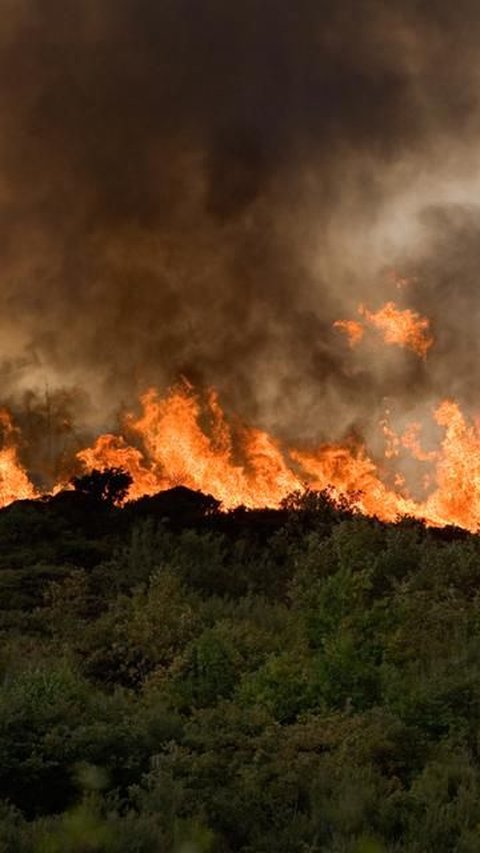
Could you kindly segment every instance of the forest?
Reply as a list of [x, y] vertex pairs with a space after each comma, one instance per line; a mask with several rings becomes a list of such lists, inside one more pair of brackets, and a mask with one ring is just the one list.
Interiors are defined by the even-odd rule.
[[351, 504], [327, 491], [294, 493], [278, 509], [222, 511], [215, 498], [180, 487], [122, 505], [129, 477], [115, 469], [75, 479], [72, 489], [44, 499], [19, 501], [0, 511], [0, 853], [317, 853], [451, 853], [479, 853], [480, 839], [480, 537], [455, 528], [432, 529], [408, 517], [389, 524], [360, 515]]

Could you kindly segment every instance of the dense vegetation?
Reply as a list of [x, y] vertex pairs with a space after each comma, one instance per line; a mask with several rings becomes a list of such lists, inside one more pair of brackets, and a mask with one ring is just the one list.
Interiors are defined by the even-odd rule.
[[220, 512], [214, 499], [179, 488], [117, 509], [115, 503], [125, 484], [119, 473], [111, 486], [100, 478], [75, 481], [76, 490], [40, 501], [21, 501], [0, 512], [0, 850], [5, 853], [111, 851], [118, 853], [229, 853], [346, 852], [477, 853], [480, 847], [480, 539], [457, 530], [431, 531], [408, 519], [389, 525], [361, 517], [324, 494], [295, 495], [280, 510]]

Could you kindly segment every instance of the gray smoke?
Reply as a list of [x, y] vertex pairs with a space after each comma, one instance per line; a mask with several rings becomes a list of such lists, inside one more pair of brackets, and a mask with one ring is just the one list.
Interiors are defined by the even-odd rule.
[[[198, 386], [215, 385], [228, 408], [290, 440], [338, 439], [351, 430], [366, 434], [390, 400], [404, 413], [451, 395], [473, 406], [478, 356], [480, 223], [479, 86], [480, 7], [477, 0], [376, 2], [372, 0], [245, 0], [241, 3], [209, 0], [3, 0], [0, 28], [0, 358], [1, 396], [34, 425], [47, 389], [61, 420], [78, 423], [74, 430], [113, 428], [118, 408], [134, 405], [138, 393], [153, 383], [162, 391], [183, 374]], [[332, 322], [355, 314], [359, 301], [376, 309], [389, 298], [431, 316], [436, 343], [424, 364], [412, 353], [378, 344], [350, 350]], [[388, 272], [392, 267], [417, 279], [400, 294]]]

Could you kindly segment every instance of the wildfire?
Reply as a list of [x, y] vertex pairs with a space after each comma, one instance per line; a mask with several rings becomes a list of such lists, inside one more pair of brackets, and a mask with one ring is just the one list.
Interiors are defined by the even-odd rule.
[[365, 330], [361, 323], [355, 320], [339, 320], [334, 322], [333, 326], [346, 334], [350, 348], [354, 348], [362, 340]]
[[[385, 437], [385, 458], [379, 463], [370, 458], [364, 445], [357, 443], [326, 445], [308, 449], [284, 447], [267, 432], [228, 422], [214, 391], [203, 397], [186, 386], [179, 386], [162, 398], [152, 389], [141, 397], [141, 414], [126, 416], [121, 435], [107, 434], [98, 437], [93, 446], [80, 451], [76, 456], [85, 469], [119, 467], [129, 471], [133, 481], [127, 499], [135, 499], [179, 484], [213, 494], [228, 509], [242, 504], [248, 507], [277, 506], [287, 494], [306, 485], [316, 489], [330, 488], [335, 496], [346, 495], [362, 512], [390, 522], [402, 515], [414, 516], [436, 526], [454, 524], [475, 531], [480, 527], [480, 427], [467, 421], [456, 402], [443, 401], [433, 415], [444, 436], [437, 450], [424, 451], [421, 445], [421, 426], [417, 423], [410, 424], [400, 436], [384, 420], [379, 426]], [[4, 445], [0, 453], [0, 506], [21, 498], [36, 498], [38, 494], [20, 463], [17, 448], [18, 434], [7, 411], [0, 411], [0, 422]], [[423, 480], [432, 484], [430, 494], [417, 501], [409, 494], [403, 474], [388, 469], [404, 453], [428, 468]]]
[[395, 344], [409, 348], [424, 358], [433, 341], [433, 337], [429, 334], [429, 319], [420, 316], [417, 312], [410, 309], [400, 310], [393, 302], [389, 302], [376, 312], [371, 312], [363, 305], [359, 306], [359, 313], [365, 318], [366, 322], [378, 329], [383, 336], [384, 342], [388, 344]]
[[[220, 499], [225, 507], [278, 505], [284, 496], [302, 485], [298, 477], [290, 470], [277, 442], [266, 433], [256, 429], [240, 429], [235, 440], [214, 392], [209, 392], [203, 410], [199, 398], [185, 387], [173, 391], [163, 400], [152, 389], [141, 398], [143, 411], [139, 418], [126, 417], [125, 430], [144, 450], [128, 445], [123, 437], [109, 434], [100, 436], [92, 447], [78, 453], [78, 458], [89, 468], [121, 467], [128, 470], [134, 480], [128, 498], [135, 499], [179, 484], [213, 494]], [[234, 442], [239, 447], [235, 453]]]
[[354, 320], [337, 320], [333, 325], [347, 335], [350, 347], [356, 346], [363, 338], [366, 325], [375, 328], [382, 336], [384, 343], [401, 346], [411, 350], [424, 359], [433, 342], [433, 337], [430, 332], [430, 321], [410, 308], [401, 309], [391, 300], [374, 313], [361, 304], [358, 308], [358, 313], [363, 319], [365, 325], [358, 321]]
[[[388, 521], [402, 515], [411, 515], [433, 525], [455, 524], [475, 531], [480, 524], [480, 431], [475, 425], [468, 425], [458, 406], [452, 402], [443, 402], [435, 412], [435, 420], [446, 432], [438, 450], [428, 452], [421, 449], [419, 424], [411, 424], [400, 437], [383, 424], [386, 439], [385, 460], [381, 466], [372, 460], [363, 445], [324, 445], [310, 451], [283, 447], [270, 434], [257, 429], [242, 427], [235, 429], [229, 424], [213, 391], [203, 400], [190, 389], [181, 386], [162, 399], [153, 389], [141, 398], [142, 412], [139, 417], [129, 416], [125, 422], [125, 431], [135, 444], [128, 444], [123, 436], [100, 436], [93, 447], [77, 454], [87, 468], [116, 466], [126, 468], [133, 477], [133, 485], [129, 495], [131, 499], [179, 484], [214, 494], [227, 509], [242, 504], [248, 507], [277, 506], [288, 493], [305, 485], [315, 489], [332, 488], [334, 495], [348, 495], [361, 511]], [[386, 467], [391, 457], [399, 455], [401, 448], [417, 460], [433, 467], [428, 479], [435, 485], [432, 491], [424, 500], [415, 501], [409, 494], [399, 473], [389, 488]]]
[[25, 470], [19, 461], [16, 443], [18, 436], [9, 413], [4, 408], [0, 413], [0, 430], [3, 435], [3, 447], [0, 451], [0, 506], [4, 506], [16, 500], [32, 498], [37, 496], [36, 490], [30, 481]]
[[473, 531], [480, 527], [480, 432], [476, 427], [467, 423], [457, 404], [451, 401], [445, 401], [436, 409], [435, 416], [436, 422], [446, 430], [441, 450], [436, 457], [436, 489], [429, 497], [426, 503], [427, 512], [441, 524], [453, 523]]
[[87, 470], [111, 468], [121, 468], [129, 472], [133, 481], [129, 491], [129, 498], [134, 501], [144, 495], [148, 495], [169, 487], [171, 483], [163, 479], [147, 467], [142, 452], [135, 447], [128, 445], [123, 437], [110, 434], [106, 434], [98, 437], [93, 446], [78, 452], [77, 457]]

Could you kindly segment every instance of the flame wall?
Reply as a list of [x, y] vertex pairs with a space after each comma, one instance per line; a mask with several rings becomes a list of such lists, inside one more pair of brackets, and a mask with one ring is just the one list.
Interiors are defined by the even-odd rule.
[[[478, 130], [480, 8], [475, 0], [382, 3], [329, 0], [249, 0], [245, 2], [120, 0], [4, 0], [0, 30], [0, 210], [2, 222], [0, 245], [0, 398], [13, 412], [24, 439], [19, 451], [35, 483], [52, 481], [70, 468], [76, 453], [102, 432], [116, 432], [119, 411], [135, 407], [138, 394], [153, 385], [162, 393], [183, 374], [198, 387], [217, 387], [226, 408], [292, 448], [361, 439], [375, 459], [381, 455], [378, 425], [388, 407], [399, 434], [409, 422], [422, 421], [424, 438], [436, 447], [443, 437], [431, 415], [443, 399], [456, 400], [468, 417], [476, 415], [477, 389], [480, 235]], [[352, 348], [333, 323], [351, 318], [365, 323], [392, 302], [415, 317], [428, 318], [434, 342], [420, 359], [414, 349], [386, 344], [369, 332]]]

